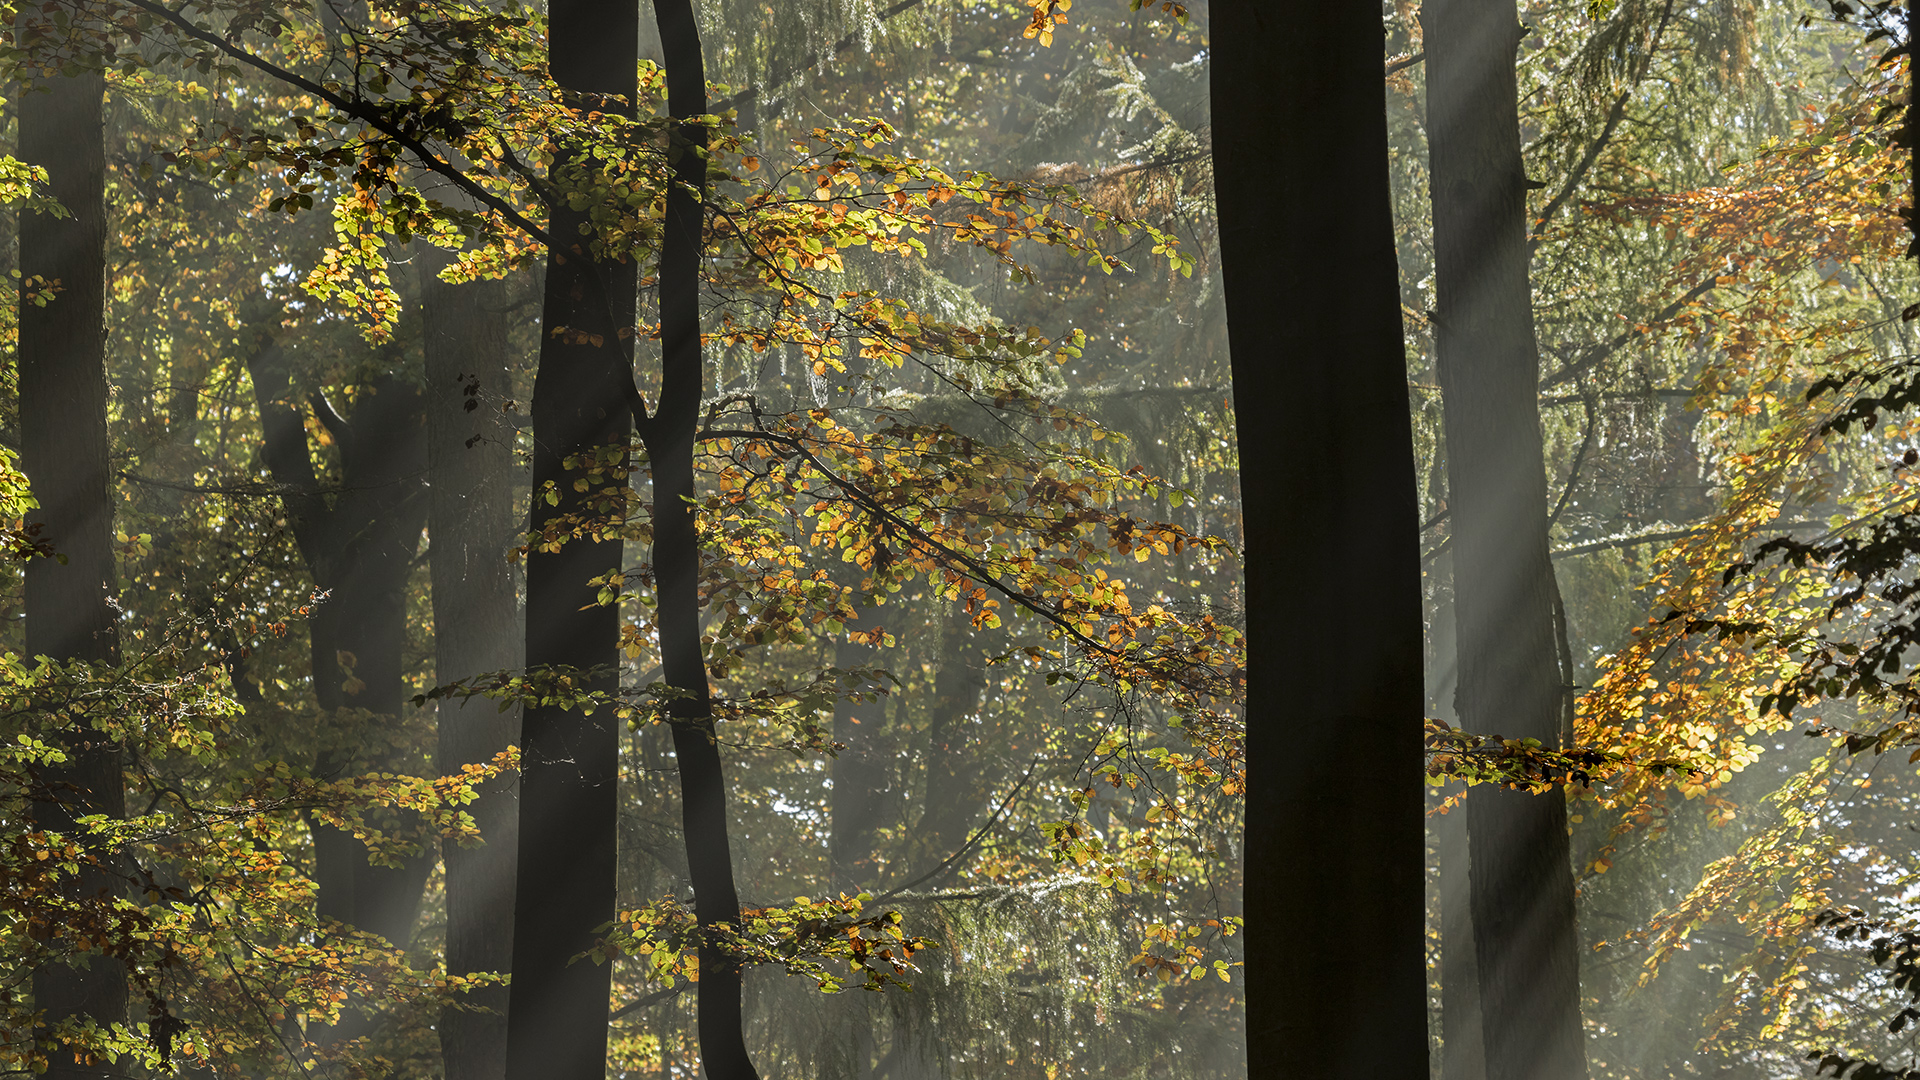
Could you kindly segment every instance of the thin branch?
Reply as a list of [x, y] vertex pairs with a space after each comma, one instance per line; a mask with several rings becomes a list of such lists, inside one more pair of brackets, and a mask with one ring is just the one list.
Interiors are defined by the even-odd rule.
[[1534, 222], [1528, 245], [1529, 257], [1533, 254], [1542, 242], [1542, 230], [1562, 207], [1588, 173], [1624, 118], [1626, 105], [1637, 86], [1645, 79], [1653, 57], [1671, 19], [1674, 6], [1672, 0], [1667, 0], [1660, 21], [1627, 88], [1616, 97], [1610, 108], [1602, 131], [1589, 145], [1582, 158], [1560, 189]]
[[[782, 90], [802, 73], [818, 66], [822, 60], [817, 51], [808, 54], [804, 60], [787, 68], [768, 81], [772, 84], [763, 91], [769, 94]], [[764, 88], [755, 83], [714, 104], [710, 112], [717, 114], [739, 106], [749, 99], [761, 96]], [[900, 0], [878, 14], [877, 21], [883, 22], [921, 5], [925, 0]], [[834, 59], [861, 40], [863, 35], [851, 31], [833, 44], [826, 59]]]
[[931, 880], [946, 872], [978, 844], [990, 830], [996, 826], [1010, 807], [1013, 800], [1026, 787], [1041, 759], [1039, 755], [1035, 755], [1021, 779], [1002, 801], [996, 812], [951, 855], [925, 874], [907, 883], [884, 892], [873, 900], [874, 904], [882, 903]]
[[852, 501], [936, 558], [957, 564], [978, 582], [1057, 627], [1062, 633], [1090, 651], [1107, 656], [1117, 656], [1118, 650], [1085, 634], [1065, 616], [1001, 581], [993, 569], [972, 556], [955, 550], [929, 535], [916, 523], [906, 519], [880, 503], [856, 484], [839, 476], [806, 447], [798, 438], [757, 429], [710, 429], [700, 432], [697, 437], [702, 441], [732, 438], [767, 441], [786, 447], [790, 453], [804, 461]]
[[1545, 227], [1565, 204], [1590, 170], [1605, 147], [1609, 143], [1625, 113], [1625, 107], [1631, 96], [1634, 87], [1630, 86], [1615, 98], [1601, 132], [1589, 145], [1582, 158], [1568, 176], [1559, 190], [1533, 222], [1528, 242], [1528, 255], [1532, 256], [1543, 241]]
[[1547, 520], [1547, 528], [1549, 532], [1558, 521], [1569, 502], [1580, 476], [1584, 462], [1594, 442], [1597, 427], [1593, 400], [1590, 396], [1585, 403], [1585, 430], [1582, 442], [1570, 467], [1568, 477], [1561, 494]]
[[681, 995], [688, 989], [691, 984], [682, 984], [668, 987], [642, 997], [626, 1004], [610, 1013], [608, 1020], [611, 1022], [641, 1009]]
[[1715, 287], [1719, 274], [1710, 274], [1644, 323], [1622, 332], [1609, 341], [1594, 347], [1579, 359], [1569, 363], [1540, 383], [1538, 389], [1545, 390], [1572, 380], [1597, 365], [1644, 331], [1643, 327], [1667, 321], [1687, 305]]
[[1555, 550], [1551, 553], [1554, 558], [1571, 557], [1590, 554], [1602, 551], [1637, 546], [1650, 543], [1658, 543], [1691, 537], [1706, 530], [1702, 528], [1695, 528], [1647, 533], [1593, 542]]
[[1407, 56], [1387, 62], [1385, 68], [1385, 75], [1390, 76], [1420, 63], [1425, 59], [1426, 54], [1423, 50]]
[[308, 489], [292, 485], [279, 484], [223, 485], [206, 485], [148, 477], [125, 471], [117, 471], [116, 476], [121, 479], [142, 485], [195, 494], [208, 494], [239, 497], [274, 497], [334, 493], [344, 490], [339, 488], [317, 489]]
[[1692, 398], [1697, 392], [1694, 388], [1654, 388], [1648, 391], [1631, 391], [1593, 395], [1582, 393], [1543, 396], [1539, 398], [1539, 405], [1544, 408], [1572, 404], [1581, 404], [1590, 400], [1601, 401], [1645, 401], [1648, 397], [1686, 400]]

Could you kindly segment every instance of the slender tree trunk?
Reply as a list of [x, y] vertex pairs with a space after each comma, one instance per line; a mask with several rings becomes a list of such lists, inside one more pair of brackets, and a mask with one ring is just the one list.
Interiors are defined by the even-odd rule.
[[[881, 738], [889, 697], [877, 696], [871, 701], [841, 701], [834, 710], [833, 741], [842, 747], [832, 760], [829, 808], [829, 891], [857, 893], [873, 886], [877, 871], [875, 846], [888, 788], [890, 756]], [[867, 994], [845, 996], [832, 1021], [822, 1024], [818, 1057], [820, 1077], [868, 1078], [874, 1057], [875, 1017]], [[835, 647], [834, 666], [843, 670], [871, 668], [879, 654], [879, 648], [842, 637]], [[880, 624], [884, 609], [859, 612], [847, 629], [867, 631]]]
[[[1388, 179], [1382, 29], [1378, 8], [1363, 4], [1277, 5], [1235, 1], [1213, 6], [1211, 89], [1220, 244], [1232, 355], [1243, 507], [1248, 647], [1248, 821], [1246, 842], [1248, 1057], [1252, 1076], [1310, 1076], [1320, 1080], [1414, 1080], [1427, 1076], [1422, 715], [1422, 624], [1417, 501]], [[1330, 910], [1354, 933], [1301, 933], [1301, 927], [1323, 925]], [[1348, 762], [1364, 746], [1368, 776], [1359, 782], [1336, 763]]]
[[[300, 398], [291, 381], [283, 349], [269, 343], [247, 361], [263, 423], [263, 456], [276, 482], [292, 490], [282, 498], [298, 545], [318, 589], [327, 595], [309, 621], [311, 675], [318, 706], [331, 713], [354, 708], [397, 721], [405, 701], [404, 653], [407, 582], [426, 516], [424, 402], [419, 392], [387, 377], [365, 386], [351, 419], [341, 416], [317, 393], [305, 402], [321, 418], [340, 453], [340, 492], [322, 494], [312, 463]], [[433, 855], [424, 850], [395, 867], [372, 865], [365, 846], [345, 831], [314, 821], [317, 915], [380, 936], [398, 948], [408, 947]], [[340, 745], [321, 754], [314, 769], [323, 779], [394, 767], [368, 729], [336, 731]]]
[[[685, 120], [707, 113], [703, 53], [690, 0], [656, 0], [654, 7], [665, 60], [669, 113], [676, 121], [668, 150], [674, 179], [666, 201], [665, 228], [658, 274], [662, 345], [662, 376], [659, 406], [641, 427], [652, 469], [654, 542], [653, 555], [663, 679], [678, 695], [670, 706], [675, 751], [681, 780], [683, 831], [698, 920], [703, 927], [738, 926], [740, 911], [729, 848], [725, 782], [700, 639], [699, 548], [692, 500], [695, 496], [693, 457], [704, 371], [700, 329], [700, 268], [704, 218], [706, 128]], [[708, 937], [700, 944], [697, 1024], [703, 1071], [709, 1080], [758, 1080], [744, 1043], [741, 967], [737, 958]]]
[[959, 611], [950, 613], [941, 637], [941, 649], [928, 716], [928, 746], [926, 784], [921, 813], [913, 831], [918, 852], [915, 874], [928, 872], [955, 854], [982, 821], [981, 809], [1003, 777], [996, 763], [985, 758], [987, 740], [976, 717], [987, 688], [985, 632], [973, 629], [970, 617]]
[[[1554, 637], [1554, 586], [1547, 531], [1547, 496], [1537, 401], [1539, 366], [1528, 271], [1526, 185], [1520, 148], [1514, 66], [1521, 29], [1507, 0], [1432, 0], [1424, 10], [1437, 297], [1436, 340], [1446, 428], [1459, 668], [1456, 708], [1466, 729], [1558, 744], [1563, 687]], [[1471, 900], [1487, 1080], [1579, 1080], [1587, 1075], [1580, 1014], [1574, 900], [1564, 798], [1557, 789], [1540, 795], [1484, 788], [1466, 802], [1472, 861]]]
[[[832, 740], [843, 747], [832, 762], [832, 788], [830, 802], [830, 887], [856, 893], [874, 883], [874, 849], [889, 772], [879, 737], [885, 722], [887, 697], [877, 696], [871, 701], [842, 701], [835, 710]], [[836, 645], [834, 666], [843, 670], [871, 667], [878, 653], [876, 647], [844, 639]], [[874, 621], [869, 614], [847, 628], [864, 629]]]
[[[534, 452], [531, 524], [536, 543], [528, 559], [525, 662], [530, 672], [571, 667], [584, 675], [575, 685], [607, 693], [618, 693], [619, 607], [599, 601], [599, 591], [621, 568], [622, 547], [617, 530], [625, 514], [632, 417], [629, 406], [636, 279], [631, 262], [597, 262], [589, 250], [589, 213], [561, 202], [550, 208], [548, 261], [540, 351], [532, 408]], [[619, 722], [613, 711], [539, 705], [524, 714], [507, 1069], [510, 1080], [584, 1080], [605, 1075], [611, 967], [573, 958], [593, 947], [596, 930], [615, 914]], [[637, 89], [638, 6], [557, 0], [549, 8], [550, 73], [583, 110], [629, 111]], [[551, 175], [564, 185], [576, 147], [558, 146]]]
[[[41, 507], [32, 518], [43, 526], [42, 536], [65, 560], [33, 559], [25, 567], [25, 647], [28, 655], [111, 664], [119, 660], [113, 601], [119, 592], [111, 537], [113, 514], [107, 416], [105, 308], [106, 249], [103, 77], [92, 72], [53, 78], [18, 98], [20, 157], [49, 171], [49, 192], [72, 216], [21, 215], [19, 264], [26, 291], [57, 283], [59, 292], [43, 307], [23, 298], [19, 311], [18, 380], [22, 465]], [[94, 814], [125, 816], [120, 746], [88, 729], [60, 733], [69, 757], [67, 764], [35, 771], [50, 797], [31, 806], [35, 828], [84, 837], [76, 819]], [[117, 961], [79, 952], [68, 962], [35, 969], [33, 980], [35, 1003], [50, 1024], [73, 1017], [106, 1025], [127, 1020], [127, 973]], [[108, 1077], [120, 1071], [105, 1061], [82, 1063], [74, 1052], [43, 1036], [39, 1043], [55, 1080]], [[85, 866], [69, 885], [69, 899], [91, 899], [118, 889], [118, 877], [105, 866]]]
[[[423, 285], [425, 371], [427, 388], [430, 565], [435, 632], [436, 683], [442, 684], [518, 666], [522, 656], [515, 586], [507, 557], [517, 541], [512, 497], [513, 431], [501, 421], [499, 402], [509, 396], [504, 282], [490, 280], [450, 286], [433, 275], [450, 260], [428, 258]], [[511, 969], [515, 870], [519, 820], [514, 776], [506, 775], [487, 782], [469, 807], [483, 841], [477, 848], [443, 842], [447, 920], [445, 959], [449, 974], [506, 973]], [[504, 985], [471, 989], [442, 1014], [439, 1027], [446, 1080], [500, 1080], [505, 1076], [508, 992]], [[450, 776], [468, 764], [485, 764], [519, 740], [519, 708], [502, 710], [489, 700], [442, 699], [438, 707], [436, 772]]]

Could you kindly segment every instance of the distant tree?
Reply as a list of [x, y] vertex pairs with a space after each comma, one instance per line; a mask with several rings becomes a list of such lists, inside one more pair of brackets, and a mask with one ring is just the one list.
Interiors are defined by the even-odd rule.
[[[356, 404], [344, 415], [318, 390], [303, 393], [293, 381], [290, 351], [279, 341], [266, 339], [247, 361], [261, 418], [262, 456], [278, 486], [290, 528], [321, 598], [309, 619], [310, 668], [314, 697], [327, 718], [326, 746], [312, 765], [315, 774], [328, 780], [395, 766], [378, 728], [397, 724], [406, 700], [404, 660], [408, 579], [427, 513], [425, 414], [420, 389], [386, 372], [359, 386]], [[394, 867], [375, 864], [365, 843], [340, 827], [313, 820], [318, 916], [380, 936], [401, 949], [409, 944], [433, 854], [418, 851]], [[337, 484], [323, 484], [316, 470], [306, 422], [313, 415], [337, 452]]]
[[[518, 600], [509, 554], [519, 541], [513, 483], [513, 431], [501, 411], [511, 392], [505, 282], [485, 279], [458, 286], [440, 280], [433, 272], [450, 260], [428, 258], [421, 291], [430, 503], [428, 528], [434, 623], [435, 681], [442, 685], [520, 666], [521, 652]], [[446, 968], [453, 976], [511, 971], [518, 808], [509, 775], [488, 781], [468, 809], [484, 842], [475, 847], [450, 838], [441, 845], [446, 881]], [[439, 1025], [446, 1080], [499, 1080], [505, 1070], [507, 987], [492, 985], [471, 988], [443, 1012]], [[438, 702], [435, 771], [444, 776], [491, 761], [519, 740], [519, 706], [451, 696]]]

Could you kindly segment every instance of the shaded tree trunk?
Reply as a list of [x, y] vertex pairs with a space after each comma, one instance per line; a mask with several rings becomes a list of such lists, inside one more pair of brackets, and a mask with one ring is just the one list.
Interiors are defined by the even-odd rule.
[[[365, 385], [349, 420], [316, 391], [303, 400], [291, 382], [285, 350], [270, 343], [247, 361], [262, 419], [264, 457], [275, 482], [291, 489], [282, 499], [297, 543], [318, 590], [326, 594], [309, 618], [310, 664], [315, 696], [322, 710], [362, 709], [396, 723], [404, 703], [407, 581], [427, 513], [424, 403], [419, 391], [387, 376]], [[314, 821], [318, 916], [378, 935], [400, 949], [408, 947], [433, 855], [424, 850], [395, 867], [373, 866], [364, 845], [343, 830]], [[373, 720], [370, 726], [336, 723], [337, 746], [321, 753], [314, 770], [324, 779], [395, 766]], [[323, 492], [315, 474], [301, 405], [312, 408], [339, 450], [340, 484], [337, 492]]]
[[[551, 207], [541, 343], [532, 407], [534, 453], [531, 525], [536, 544], [528, 557], [525, 662], [529, 672], [571, 668], [582, 673], [575, 685], [609, 694], [618, 693], [618, 604], [599, 602], [599, 589], [621, 570], [622, 545], [616, 529], [625, 514], [632, 419], [626, 395], [632, 386], [632, 333], [637, 284], [632, 262], [596, 262], [588, 247], [589, 213], [560, 201]], [[592, 947], [596, 929], [615, 917], [619, 721], [614, 712], [540, 705], [527, 708], [523, 723], [507, 1074], [513, 1080], [583, 1080], [605, 1075], [611, 966], [571, 959]], [[636, 92], [637, 5], [557, 0], [549, 6], [550, 73], [583, 110], [630, 112]], [[557, 145], [551, 177], [564, 186], [577, 148]]]
[[[738, 926], [740, 910], [729, 850], [725, 785], [700, 638], [699, 549], [692, 501], [695, 496], [693, 457], [704, 371], [700, 329], [700, 267], [704, 220], [706, 128], [686, 120], [707, 113], [703, 53], [690, 0], [655, 0], [655, 14], [665, 60], [669, 114], [676, 120], [668, 150], [674, 181], [666, 200], [665, 225], [658, 275], [662, 346], [662, 373], [659, 406], [640, 426], [652, 468], [654, 541], [653, 556], [663, 680], [677, 695], [669, 707], [681, 785], [683, 829], [697, 918], [702, 926]], [[744, 1045], [741, 967], [737, 958], [708, 938], [699, 946], [698, 1031], [702, 1067], [709, 1080], [757, 1080], [758, 1075]]]
[[[1439, 861], [1441, 934], [1440, 939], [1441, 993], [1441, 1080], [1483, 1080], [1485, 1071], [1477, 966], [1470, 906], [1471, 851], [1465, 810], [1457, 807], [1433, 823]], [[1435, 560], [1431, 578], [1444, 583], [1444, 598], [1436, 607], [1431, 628], [1428, 703], [1431, 715], [1451, 725], [1458, 721], [1452, 705], [1457, 687], [1458, 659], [1451, 585], [1453, 557], [1448, 551]], [[1444, 791], [1449, 797], [1460, 789], [1452, 785]]]
[[[106, 255], [104, 124], [104, 78], [96, 71], [70, 77], [55, 77], [19, 96], [19, 153], [24, 161], [47, 168], [50, 193], [72, 215], [25, 214], [21, 217], [19, 263], [24, 286], [18, 326], [18, 382], [22, 465], [41, 508], [32, 517], [63, 560], [33, 558], [25, 568], [26, 654], [109, 664], [119, 661], [114, 609], [118, 588], [112, 541], [113, 508], [108, 438], [105, 315]], [[58, 733], [69, 761], [35, 770], [42, 792], [30, 809], [35, 828], [85, 838], [77, 819], [94, 814], [125, 816], [121, 748], [97, 732], [83, 729]], [[72, 1017], [106, 1025], [127, 1020], [127, 973], [118, 961], [83, 953], [33, 971], [34, 1001], [50, 1024]], [[116, 1076], [120, 1069], [104, 1061], [85, 1063], [48, 1036], [38, 1035], [38, 1047], [49, 1056], [48, 1077], [63, 1080]], [[90, 899], [115, 892], [122, 883], [107, 865], [85, 865], [67, 886], [68, 899]], [[26, 295], [56, 283], [60, 291], [43, 307]]]
[[[1220, 247], [1232, 358], [1242, 492], [1248, 647], [1247, 751], [1250, 770], [1246, 838], [1248, 1059], [1252, 1076], [1412, 1080], [1427, 1076], [1422, 717], [1422, 624], [1417, 502], [1388, 178], [1382, 28], [1378, 9], [1361, 3], [1290, 6], [1235, 2], [1213, 7], [1211, 89]], [[1300, 927], [1323, 925], [1331, 910], [1353, 933], [1301, 934]], [[1365, 746], [1364, 781], [1339, 768]]]
[[[428, 259], [423, 292], [430, 495], [429, 528], [437, 684], [517, 667], [522, 657], [515, 585], [507, 556], [517, 542], [512, 494], [513, 430], [502, 422], [499, 403], [509, 395], [505, 284], [495, 279], [451, 286], [433, 276], [450, 259]], [[515, 871], [519, 820], [514, 775], [489, 780], [468, 808], [483, 838], [479, 847], [442, 843], [446, 882], [446, 964], [449, 974], [504, 973], [511, 969]], [[446, 1080], [497, 1080], [505, 1076], [508, 994], [505, 985], [472, 988], [442, 1014], [439, 1029]], [[453, 698], [438, 703], [436, 772], [451, 776], [468, 764], [485, 764], [519, 739], [519, 708], [500, 710], [492, 700]]]
[[[1492, 0], [1432, 0], [1424, 10], [1437, 297], [1436, 344], [1446, 432], [1459, 667], [1456, 709], [1467, 730], [1558, 745], [1564, 686], [1553, 631], [1554, 582], [1549, 553], [1546, 486], [1537, 401], [1539, 363], [1528, 271], [1526, 188], [1520, 146], [1514, 65], [1521, 32], [1512, 4]], [[1466, 801], [1471, 855], [1471, 906], [1487, 1080], [1577, 1080], [1587, 1075], [1580, 1014], [1573, 883], [1564, 798], [1558, 789], [1539, 795], [1483, 788]]]

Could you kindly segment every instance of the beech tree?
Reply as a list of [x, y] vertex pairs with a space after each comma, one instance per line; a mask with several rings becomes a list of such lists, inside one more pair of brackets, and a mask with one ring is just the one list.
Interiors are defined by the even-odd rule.
[[[1437, 307], [1433, 319], [1446, 434], [1447, 509], [1451, 519], [1454, 635], [1458, 659], [1455, 709], [1465, 730], [1561, 745], [1569, 690], [1555, 643], [1556, 587], [1548, 552], [1548, 499], [1536, 396], [1540, 364], [1533, 323], [1527, 194], [1514, 82], [1515, 49], [1523, 32], [1508, 3], [1436, 0], [1423, 7]], [[1585, 1077], [1571, 857], [1564, 799], [1557, 788], [1539, 795], [1494, 787], [1467, 799], [1471, 923], [1486, 1075], [1491, 1080]]]
[[[1252, 4], [1225, 4], [1214, 10], [1212, 93], [1221, 254], [1233, 364], [1245, 542], [1248, 679], [1249, 823], [1247, 839], [1249, 1066], [1256, 1074], [1411, 1078], [1427, 1075], [1420, 771], [1423, 688], [1417, 509], [1388, 179], [1381, 29], [1376, 13], [1358, 4], [1284, 12]], [[1356, 738], [1375, 749], [1374, 780], [1362, 786], [1326, 767]], [[1330, 902], [1366, 934], [1302, 939], [1289, 929], [1313, 923]], [[1316, 692], [1300, 693], [1284, 675], [1311, 656]], [[1316, 388], [1340, 386], [1339, 408], [1329, 408]], [[1359, 621], [1326, 623], [1333, 612], [1365, 612]], [[1329, 191], [1341, 192], [1342, 213], [1325, 212]], [[1303, 870], [1317, 881], [1313, 891], [1296, 887]]]
[[[636, 274], [628, 256], [604, 257], [587, 231], [593, 208], [551, 203], [540, 351], [532, 407], [534, 453], [531, 543], [527, 564], [526, 668], [552, 672], [580, 694], [617, 695], [620, 619], [610, 594], [618, 595], [632, 421], [625, 388], [631, 385]], [[594, 948], [597, 930], [614, 919], [619, 720], [611, 710], [564, 699], [532, 702], [525, 711], [522, 730], [517, 864], [506, 1073], [510, 1080], [598, 1077], [606, 1063], [610, 969], [574, 959]], [[554, 4], [549, 13], [548, 66], [570, 110], [632, 116], [636, 95], [637, 8], [581, 1]], [[582, 186], [592, 162], [579, 146], [552, 147], [558, 183]]]
[[[422, 329], [430, 498], [429, 521], [436, 683], [446, 685], [518, 666], [522, 652], [516, 583], [509, 555], [517, 545], [512, 429], [502, 407], [511, 398], [508, 291], [500, 280], [451, 285], [436, 276], [451, 259], [428, 260], [422, 284]], [[469, 808], [483, 841], [477, 847], [449, 837], [440, 846], [446, 877], [446, 969], [457, 975], [511, 972], [518, 803], [509, 774], [487, 781]], [[438, 1023], [447, 1080], [497, 1080], [505, 1070], [507, 987], [480, 984], [449, 1005]], [[483, 699], [444, 698], [437, 704], [436, 772], [455, 776], [468, 766], [487, 766], [520, 742], [518, 707], [501, 708]]]

